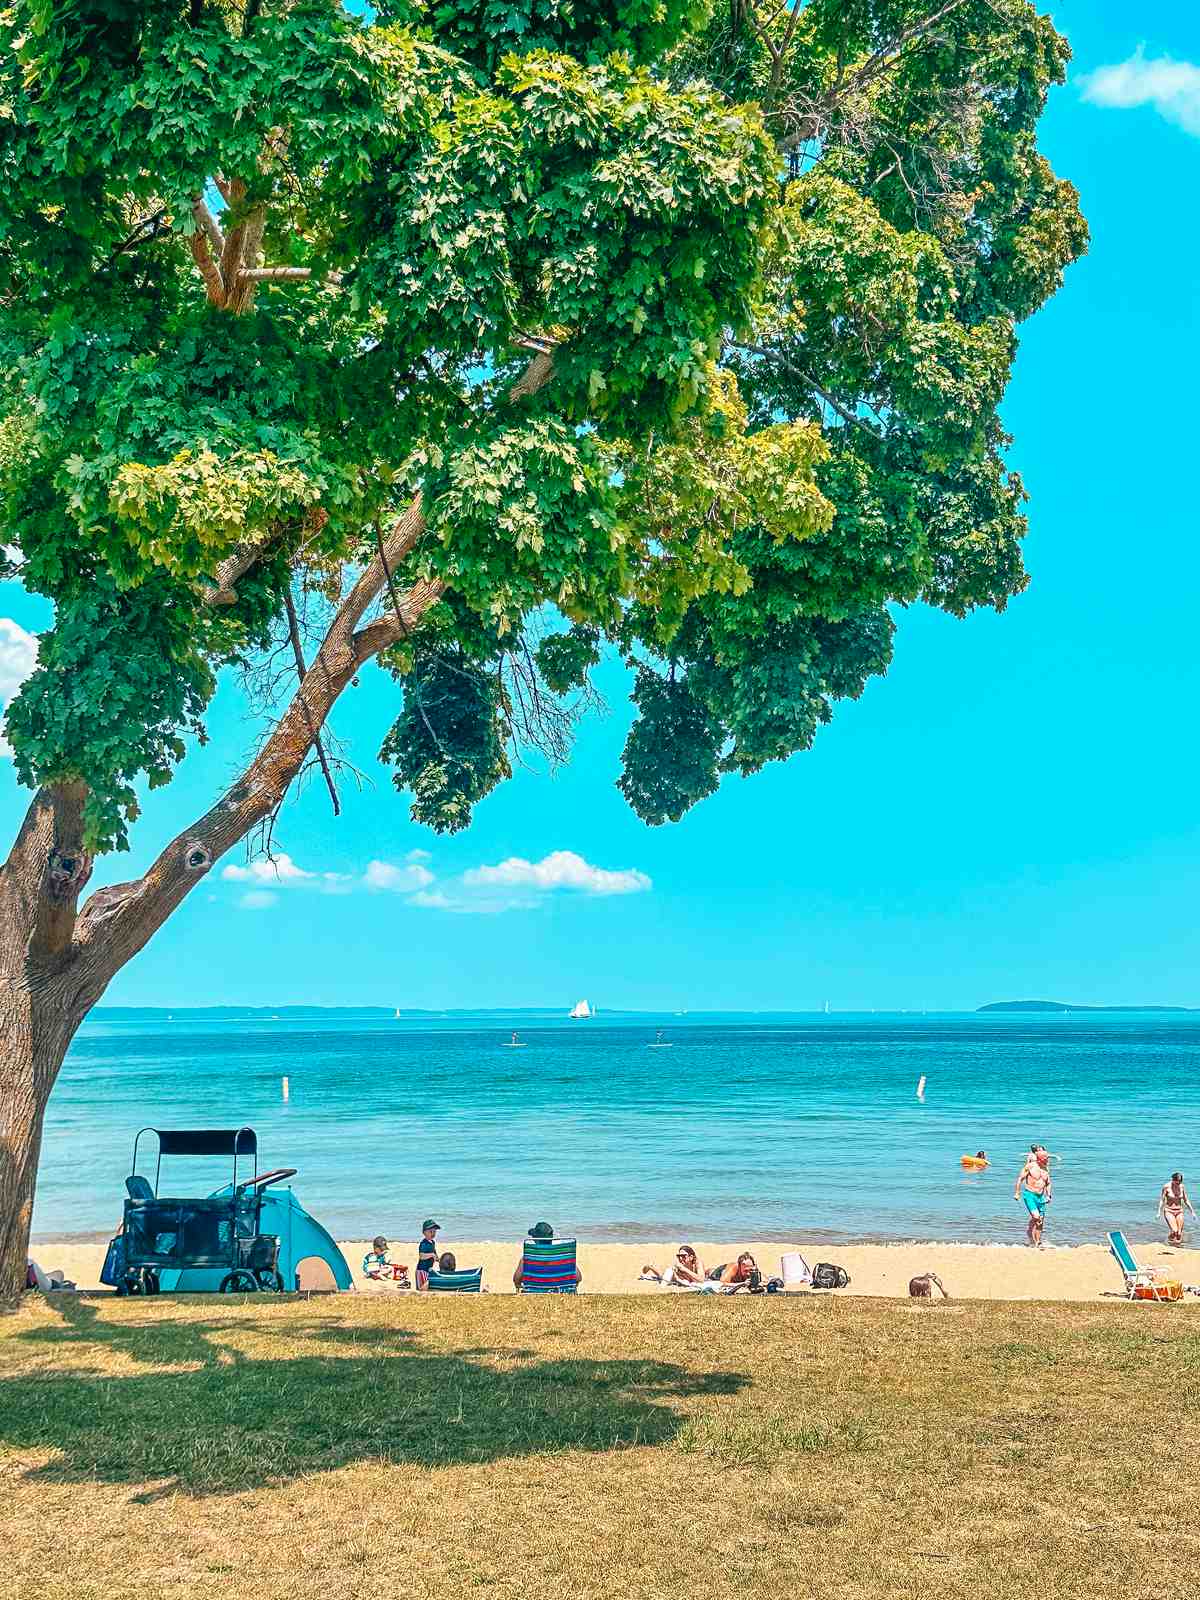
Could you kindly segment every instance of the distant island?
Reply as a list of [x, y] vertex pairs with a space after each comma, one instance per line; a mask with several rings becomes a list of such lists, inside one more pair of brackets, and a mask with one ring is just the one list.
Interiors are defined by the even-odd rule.
[[977, 1012], [1034, 1012], [1039, 1013], [1095, 1012], [1186, 1013], [1197, 1009], [1192, 1007], [1165, 1005], [1081, 1005], [1045, 1000], [1018, 1000], [991, 1003], [977, 1008]]

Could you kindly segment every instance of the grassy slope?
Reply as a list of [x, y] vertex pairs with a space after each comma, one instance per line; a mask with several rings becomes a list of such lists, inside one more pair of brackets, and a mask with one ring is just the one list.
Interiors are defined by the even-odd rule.
[[1173, 1307], [972, 1304], [916, 1308], [897, 1301], [580, 1299], [76, 1302], [36, 1300], [0, 1320], [0, 1595], [74, 1600], [247, 1595], [259, 1600], [339, 1600], [484, 1592], [524, 1600], [803, 1595], [874, 1600], [938, 1590], [953, 1596], [1153, 1597], [1180, 1589], [1171, 1574], [1198, 1570], [1200, 1544], [1192, 1509], [1200, 1428], [1200, 1321]]

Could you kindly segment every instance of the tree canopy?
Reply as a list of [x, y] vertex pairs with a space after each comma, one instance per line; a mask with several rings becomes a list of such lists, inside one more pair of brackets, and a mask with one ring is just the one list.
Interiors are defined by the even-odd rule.
[[[554, 702], [572, 703], [606, 648], [629, 663], [637, 711], [618, 782], [648, 823], [677, 819], [721, 780], [807, 749], [834, 705], [889, 665], [893, 606], [921, 599], [959, 615], [1022, 589], [1023, 486], [1006, 466], [999, 408], [1016, 349], [1015, 327], [1049, 296], [1087, 239], [1074, 194], [1036, 150], [1036, 122], [1067, 61], [1066, 44], [1026, 0], [731, 0], [714, 11], [693, 0], [385, 0], [368, 20], [321, 0], [18, 0], [0, 15], [0, 475], [6, 570], [55, 606], [36, 669], [8, 711], [7, 731], [23, 783], [82, 786], [85, 849], [125, 848], [140, 783], [165, 784], [203, 723], [219, 670], [292, 649], [302, 678], [308, 626], [350, 648], [337, 692], [371, 659], [397, 680], [396, 718], [379, 750], [422, 823], [452, 831], [509, 771], [512, 741], [563, 738]], [[313, 743], [337, 693], [303, 707]]]

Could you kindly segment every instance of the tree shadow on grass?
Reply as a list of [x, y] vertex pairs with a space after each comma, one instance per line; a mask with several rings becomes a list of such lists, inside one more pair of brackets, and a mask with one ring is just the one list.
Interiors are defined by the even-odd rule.
[[[686, 1419], [669, 1402], [693, 1397], [735, 1394], [751, 1381], [742, 1373], [692, 1371], [672, 1363], [625, 1360], [530, 1360], [517, 1367], [488, 1365], [464, 1352], [426, 1351], [407, 1329], [354, 1328], [337, 1322], [279, 1323], [248, 1310], [199, 1322], [159, 1314], [146, 1321], [105, 1321], [87, 1303], [62, 1304], [63, 1324], [21, 1336], [76, 1357], [90, 1344], [146, 1364], [149, 1370], [117, 1373], [83, 1368], [0, 1379], [0, 1447], [55, 1451], [54, 1460], [26, 1474], [39, 1481], [167, 1482], [144, 1499], [179, 1490], [198, 1496], [242, 1491], [360, 1462], [453, 1466], [570, 1450], [605, 1451], [670, 1442]], [[278, 1335], [288, 1354], [250, 1357], [222, 1341], [223, 1333]], [[174, 1364], [191, 1370], [153, 1370]]]

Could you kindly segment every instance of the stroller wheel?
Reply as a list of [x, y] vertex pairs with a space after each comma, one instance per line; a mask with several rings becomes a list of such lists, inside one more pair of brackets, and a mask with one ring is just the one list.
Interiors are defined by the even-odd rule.
[[245, 1293], [257, 1291], [259, 1285], [253, 1274], [249, 1270], [241, 1269], [234, 1269], [222, 1281], [219, 1287], [219, 1293]]
[[142, 1275], [142, 1290], [147, 1295], [158, 1295], [161, 1291], [160, 1280], [157, 1272], [152, 1269], [144, 1269]]
[[117, 1296], [129, 1296], [139, 1294], [141, 1290], [141, 1281], [138, 1272], [124, 1274], [116, 1287]]
[[264, 1291], [280, 1293], [284, 1291], [284, 1284], [282, 1276], [277, 1270], [269, 1269], [258, 1269], [255, 1274], [259, 1288]]

